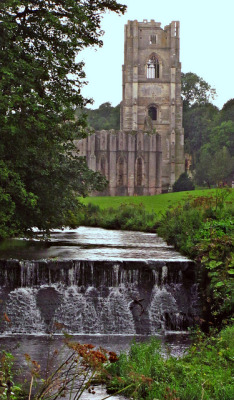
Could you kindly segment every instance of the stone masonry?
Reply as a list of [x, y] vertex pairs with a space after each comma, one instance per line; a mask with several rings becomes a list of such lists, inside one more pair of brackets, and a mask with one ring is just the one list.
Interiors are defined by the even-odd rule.
[[121, 105], [121, 124], [119, 133], [112, 130], [98, 132], [76, 143], [80, 156], [85, 156], [89, 167], [95, 171], [99, 171], [106, 176], [109, 182], [108, 188], [102, 195], [151, 195], [169, 191], [174, 183], [184, 170], [184, 137], [182, 125], [181, 70], [181, 64], [179, 58], [179, 22], [174, 21], [162, 30], [161, 24], [153, 20], [140, 22], [136, 21], [129, 21], [125, 28], [125, 43], [123, 73], [123, 99]]

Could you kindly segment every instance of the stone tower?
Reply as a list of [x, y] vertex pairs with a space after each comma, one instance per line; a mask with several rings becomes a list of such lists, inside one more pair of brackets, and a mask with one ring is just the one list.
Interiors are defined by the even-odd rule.
[[121, 122], [120, 131], [101, 131], [76, 142], [79, 155], [86, 158], [89, 168], [95, 171], [100, 171], [107, 179], [109, 183], [108, 187], [104, 193], [95, 193], [99, 195], [119, 196], [124, 195], [154, 195], [170, 190], [174, 182], [184, 170], [184, 138], [182, 126], [181, 71], [181, 65], [179, 59], [179, 22], [174, 22], [162, 29], [159, 24], [153, 20], [144, 22], [129, 21], [125, 28], [125, 44], [123, 74], [123, 99], [121, 107]]
[[162, 175], [161, 177], [162, 191], [167, 191], [184, 170], [184, 137], [182, 125], [181, 77], [181, 65], [179, 56], [180, 48], [179, 22], [173, 21], [162, 30], [161, 24], [153, 20], [140, 22], [136, 21], [129, 21], [125, 28], [125, 43], [123, 73], [123, 99], [121, 109], [121, 124], [120, 129], [126, 132], [143, 132], [156, 133], [161, 136], [162, 162], [161, 170]]

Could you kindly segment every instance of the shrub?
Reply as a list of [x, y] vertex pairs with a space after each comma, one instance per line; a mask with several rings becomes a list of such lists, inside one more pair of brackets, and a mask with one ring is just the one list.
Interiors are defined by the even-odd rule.
[[173, 187], [173, 192], [188, 191], [194, 190], [195, 188], [194, 183], [193, 185], [192, 179], [188, 176], [186, 172], [185, 172], [180, 175], [180, 176], [174, 184]]
[[0, 350], [0, 399], [3, 400], [18, 400], [23, 399], [21, 388], [20, 386], [14, 383], [14, 378], [12, 370], [13, 368], [14, 358], [11, 353], [7, 352], [3, 350]]
[[228, 193], [227, 188], [217, 190], [215, 196], [192, 198], [186, 203], [168, 211], [161, 221], [157, 232], [169, 243], [174, 245], [177, 249], [191, 258], [195, 259], [201, 265], [203, 278], [202, 296], [205, 322], [204, 329], [208, 329], [208, 326], [213, 325], [219, 328], [225, 324], [229, 323], [233, 313], [234, 306], [232, 293], [234, 289], [233, 277], [234, 273], [233, 246], [233, 210], [227, 207], [226, 201]]

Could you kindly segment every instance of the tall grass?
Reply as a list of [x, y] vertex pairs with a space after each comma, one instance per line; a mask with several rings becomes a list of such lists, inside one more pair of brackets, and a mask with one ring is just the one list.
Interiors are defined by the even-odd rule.
[[109, 392], [114, 392], [118, 389], [131, 385], [125, 394], [132, 399], [159, 400], [230, 400], [234, 398], [234, 388], [232, 380], [232, 375], [233, 371], [231, 363], [234, 355], [234, 327], [228, 327], [221, 332], [218, 337], [204, 338], [200, 333], [197, 339], [184, 356], [179, 359], [171, 356], [167, 358], [163, 358], [159, 342], [153, 338], [149, 343], [135, 344], [132, 345], [128, 354], [121, 354], [118, 361], [110, 366], [108, 371], [111, 376], [108, 386]]

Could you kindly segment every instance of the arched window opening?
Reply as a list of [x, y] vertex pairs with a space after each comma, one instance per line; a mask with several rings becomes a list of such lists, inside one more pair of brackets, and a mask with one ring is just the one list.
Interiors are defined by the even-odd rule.
[[150, 106], [148, 110], [148, 114], [150, 118], [154, 121], [158, 120], [157, 119], [157, 108], [154, 106]]
[[106, 176], [106, 160], [103, 156], [101, 159], [101, 166], [100, 164], [101, 174], [105, 176]]
[[150, 35], [150, 44], [156, 44], [156, 35]]
[[143, 167], [142, 158], [138, 158], [137, 161], [137, 167], [136, 176], [137, 174], [136, 179], [137, 177], [136, 182], [137, 186], [142, 186], [143, 180]]
[[152, 79], [159, 78], [159, 63], [158, 59], [154, 56], [152, 56], [149, 60], [147, 64], [147, 78]]
[[126, 162], [124, 158], [122, 157], [121, 156], [118, 160], [117, 169], [117, 186], [120, 187], [124, 186], [126, 185], [126, 181], [127, 171]]

